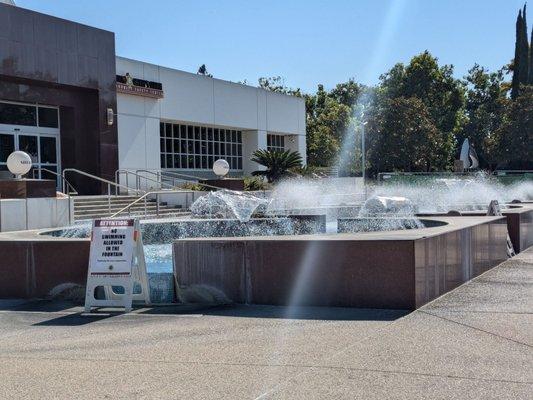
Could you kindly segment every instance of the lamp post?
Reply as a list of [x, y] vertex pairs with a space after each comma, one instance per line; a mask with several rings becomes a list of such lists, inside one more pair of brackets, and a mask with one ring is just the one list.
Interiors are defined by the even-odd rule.
[[362, 172], [362, 177], [364, 188], [364, 192], [365, 202], [366, 200], [367, 195], [366, 180], [366, 157], [365, 134], [365, 127], [367, 123], [364, 119], [364, 106], [363, 104], [362, 109], [360, 116], [361, 126], [361, 137], [362, 135], [361, 142], [361, 153], [362, 160], [361, 164]]

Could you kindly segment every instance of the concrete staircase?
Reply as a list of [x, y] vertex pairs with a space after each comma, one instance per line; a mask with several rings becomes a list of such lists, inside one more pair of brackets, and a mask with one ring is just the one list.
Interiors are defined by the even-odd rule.
[[[74, 214], [74, 220], [77, 221], [98, 218], [109, 217], [134, 201], [140, 197], [132, 195], [110, 196], [103, 196], [73, 196]], [[157, 204], [155, 200], [147, 200], [146, 214], [144, 200], [142, 200], [130, 208], [130, 213], [124, 211], [120, 216], [124, 217], [131, 216], [135, 216], [144, 219], [158, 218], [157, 211]], [[188, 214], [188, 211], [183, 209], [179, 206], [173, 206], [160, 202], [159, 205], [159, 218], [177, 216], [184, 216]]]

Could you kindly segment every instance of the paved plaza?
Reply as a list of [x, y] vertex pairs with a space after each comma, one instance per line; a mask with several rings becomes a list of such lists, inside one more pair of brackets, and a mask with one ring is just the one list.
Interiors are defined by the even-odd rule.
[[98, 316], [80, 316], [81, 307], [61, 302], [28, 302], [4, 300], [0, 302], [0, 398], [17, 399], [129, 398], [200, 399], [355, 399], [442, 399], [520, 399], [533, 398], [533, 249], [531, 249], [412, 313], [392, 310], [369, 310], [322, 308], [287, 309], [279, 307], [253, 306], [197, 307], [185, 306], [138, 309], [127, 315], [111, 312]]

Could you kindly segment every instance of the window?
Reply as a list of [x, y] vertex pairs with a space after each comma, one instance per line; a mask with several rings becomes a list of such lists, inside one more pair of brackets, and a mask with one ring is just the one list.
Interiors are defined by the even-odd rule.
[[271, 151], [278, 151], [282, 152], [285, 151], [285, 137], [282, 135], [268, 134], [267, 137], [267, 149]]
[[217, 159], [222, 158], [226, 159], [230, 165], [230, 168], [236, 170], [242, 170], [242, 131], [217, 128], [167, 123], [160, 122], [161, 164], [161, 168], [201, 169], [206, 170], [210, 170], [213, 164]]
[[32, 126], [36, 126], [36, 106], [7, 103], [0, 103], [0, 123], [3, 124], [21, 125]]
[[37, 126], [47, 128], [59, 128], [59, 117], [57, 108], [31, 105], [27, 104], [5, 103], [0, 102], [0, 124], [18, 125], [27, 126]]
[[58, 111], [56, 108], [38, 107], [38, 122], [40, 127], [58, 128]]

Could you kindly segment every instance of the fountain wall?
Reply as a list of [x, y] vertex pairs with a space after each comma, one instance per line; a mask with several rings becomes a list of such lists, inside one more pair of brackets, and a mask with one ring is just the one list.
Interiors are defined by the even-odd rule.
[[208, 286], [222, 292], [233, 302], [252, 304], [360, 307], [371, 308], [414, 309], [506, 260], [506, 222], [504, 217], [467, 217], [461, 218], [437, 218], [448, 224], [438, 227], [400, 231], [329, 235], [312, 235], [280, 237], [185, 239], [174, 242], [174, 270], [178, 285], [190, 289], [196, 285]]

